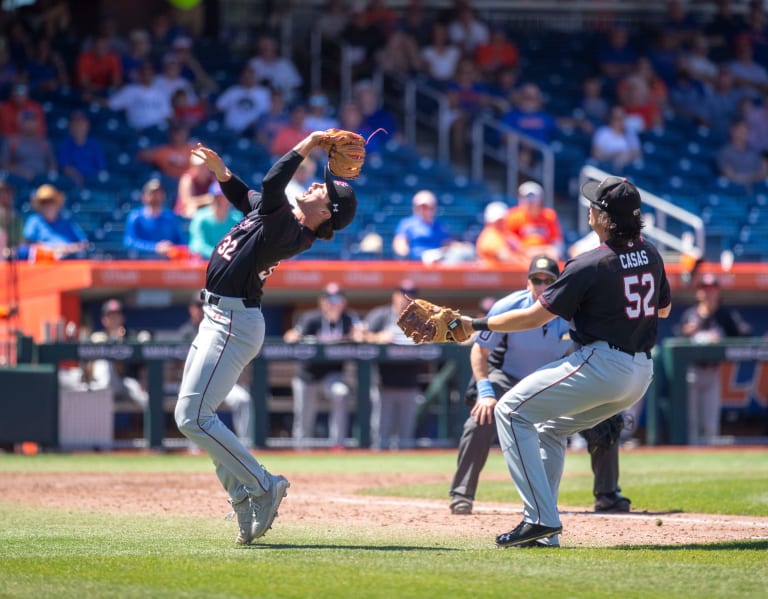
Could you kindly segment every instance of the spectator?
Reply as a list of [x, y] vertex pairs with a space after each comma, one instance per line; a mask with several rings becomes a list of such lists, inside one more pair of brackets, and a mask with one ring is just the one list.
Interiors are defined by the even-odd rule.
[[450, 235], [441, 223], [436, 219], [437, 199], [434, 193], [428, 190], [421, 190], [414, 195], [412, 200], [413, 212], [412, 216], [405, 218], [398, 224], [393, 240], [393, 249], [396, 256], [403, 259], [422, 260], [424, 252], [428, 250], [439, 250], [448, 247], [452, 241]]
[[173, 114], [168, 97], [154, 86], [155, 70], [151, 62], [146, 61], [139, 67], [139, 81], [135, 83], [129, 83], [123, 86], [109, 98], [107, 105], [111, 110], [125, 111], [126, 119], [129, 126], [138, 131], [151, 127], [164, 126]]
[[748, 128], [747, 146], [751, 149], [759, 153], [764, 159], [768, 159], [768, 107], [766, 104], [766, 97], [763, 95], [759, 95], [752, 100], [746, 99], [742, 102], [742, 114]]
[[609, 122], [598, 128], [593, 135], [591, 147], [591, 158], [601, 163], [608, 164], [613, 172], [621, 172], [626, 165], [642, 157], [640, 141], [635, 131], [627, 128], [626, 113], [622, 107], [617, 105], [611, 108]]
[[51, 142], [40, 132], [38, 117], [33, 113], [22, 112], [19, 116], [19, 129], [17, 133], [6, 138], [2, 148], [2, 154], [0, 158], [0, 169], [30, 181], [36, 177], [52, 173], [57, 170], [57, 166]]
[[[620, 105], [624, 108], [628, 127], [639, 133], [663, 125], [662, 102], [666, 102], [666, 87], [659, 91], [658, 86], [663, 85], [659, 80], [652, 83], [638, 71], [619, 82], [617, 93]], [[656, 87], [655, 92], [652, 88], [652, 84]], [[647, 60], [643, 63], [648, 65]]]
[[519, 75], [518, 70], [510, 67], [502, 67], [495, 71], [491, 79], [486, 86], [486, 91], [488, 95], [488, 100], [495, 115], [498, 117], [508, 112], [517, 102], [517, 97], [520, 91], [519, 84]]
[[350, 9], [348, 21], [337, 42], [345, 48], [346, 58], [351, 67], [352, 80], [372, 77], [378, 68], [377, 60], [379, 52], [387, 45], [380, 29], [374, 25], [368, 23], [363, 6], [355, 2]]
[[180, 89], [184, 90], [191, 103], [196, 103], [198, 99], [193, 86], [189, 79], [182, 76], [181, 71], [181, 63], [175, 54], [167, 54], [163, 59], [161, 72], [154, 77], [153, 85], [159, 90], [166, 95], [170, 105], [174, 92]]
[[488, 26], [477, 17], [474, 10], [468, 1], [458, 1], [453, 18], [449, 21], [448, 28], [449, 38], [451, 42], [459, 47], [465, 56], [474, 56], [475, 51], [479, 46], [488, 42], [490, 36]]
[[143, 149], [138, 153], [138, 160], [153, 164], [164, 176], [177, 182], [189, 167], [191, 152], [194, 146], [189, 137], [189, 128], [173, 123], [168, 129], [168, 143], [157, 146]]
[[663, 30], [674, 36], [679, 47], [684, 48], [690, 45], [694, 37], [698, 35], [701, 30], [701, 25], [696, 14], [688, 10], [687, 4], [686, 0], [668, 0], [666, 7], [667, 13], [662, 25]]
[[[725, 337], [747, 336], [751, 334], [751, 328], [735, 310], [729, 310], [721, 305], [719, 280], [713, 274], [703, 274], [697, 283], [696, 296], [696, 304], [686, 309], [682, 315], [679, 327], [679, 334], [698, 344], [709, 344], [718, 343]], [[721, 402], [720, 363], [716, 360], [690, 363], [686, 375], [688, 386], [687, 412], [688, 416], [688, 444], [695, 445], [712, 443], [720, 434], [720, 422]]]
[[84, 111], [76, 110], [70, 114], [67, 136], [58, 143], [57, 150], [57, 159], [60, 172], [74, 181], [76, 185], [82, 187], [85, 183], [97, 180], [98, 176], [107, 172], [107, 165], [105, 152], [101, 142], [90, 135], [90, 121]]
[[490, 79], [496, 71], [502, 68], [509, 68], [516, 69], [519, 64], [519, 51], [516, 45], [510, 40], [506, 28], [501, 24], [497, 23], [491, 27], [488, 41], [480, 44], [476, 48], [474, 54], [475, 65], [485, 79]]
[[251, 59], [248, 64], [253, 70], [257, 82], [268, 85], [270, 87], [280, 89], [289, 102], [297, 99], [303, 80], [297, 68], [289, 58], [279, 56], [277, 41], [274, 37], [263, 35], [258, 39], [256, 56]]
[[[113, 401], [125, 401], [137, 403], [144, 411], [148, 404], [149, 398], [148, 393], [139, 381], [144, 375], [142, 365], [127, 361], [99, 359], [85, 364], [85, 377], [90, 389], [96, 390], [109, 389], [113, 392]], [[125, 319], [122, 303], [115, 298], [105, 301], [101, 308], [101, 323], [104, 330], [95, 332], [91, 335], [91, 341], [97, 343], [135, 341], [144, 338], [150, 334], [143, 331], [139, 333], [129, 332], [125, 326]]]
[[[370, 153], [378, 153], [382, 151], [386, 139], [400, 139], [398, 124], [393, 114], [383, 106], [381, 96], [376, 87], [370, 81], [361, 81], [354, 86], [354, 99], [360, 111], [362, 122], [358, 132], [368, 133], [364, 137], [369, 140], [365, 149]], [[387, 134], [370, 136], [373, 132], [382, 129]]]
[[501, 117], [501, 122], [515, 131], [533, 138], [543, 143], [548, 143], [558, 127], [557, 119], [544, 109], [544, 100], [539, 86], [534, 83], [527, 83], [522, 86], [518, 95], [516, 106]]
[[[371, 389], [371, 436], [373, 449], [408, 449], [415, 447], [415, 437], [419, 404], [423, 401], [419, 384], [419, 377], [423, 369], [422, 363], [418, 361], [409, 362], [381, 362], [375, 367]], [[411, 280], [405, 279], [392, 291], [390, 303], [373, 308], [365, 317], [365, 340], [370, 343], [406, 345], [413, 345], [413, 341], [405, 335], [397, 325], [398, 318], [410, 300], [418, 297], [418, 292]]]
[[216, 107], [224, 116], [224, 127], [240, 135], [259, 130], [254, 127], [260, 118], [269, 112], [272, 99], [268, 88], [260, 84], [252, 67], [247, 65], [243, 69], [240, 74], [239, 82], [225, 89], [216, 102]]
[[339, 127], [339, 120], [334, 116], [333, 111], [330, 107], [327, 95], [321, 90], [316, 90], [309, 96], [308, 103], [308, 111], [304, 123], [305, 130], [325, 130]]
[[[682, 51], [677, 37], [674, 32], [663, 29], [657, 33], [653, 44], [649, 49], [646, 56], [639, 59], [638, 67], [648, 73], [652, 73], [662, 81], [667, 86], [671, 84], [675, 77], [679, 60], [682, 56]], [[643, 62], [648, 63], [641, 66]]]
[[289, 122], [276, 132], [269, 147], [269, 154], [273, 157], [281, 156], [287, 152], [308, 135], [309, 131], [305, 128], [306, 108], [303, 104], [296, 104], [290, 111], [290, 115]]
[[43, 97], [57, 93], [69, 85], [69, 77], [65, 63], [59, 53], [52, 49], [50, 40], [45, 37], [38, 37], [33, 51], [24, 68], [27, 74], [27, 82], [33, 95]]
[[404, 23], [398, 23], [386, 37], [386, 44], [379, 55], [379, 67], [382, 72], [409, 78], [421, 72], [423, 68], [423, 63], [419, 44], [413, 33], [408, 29]]
[[768, 170], [765, 159], [756, 151], [748, 147], [748, 139], [749, 131], [746, 121], [738, 120], [730, 126], [730, 141], [719, 149], [717, 156], [717, 165], [719, 174], [734, 183], [749, 186], [753, 183], [764, 180], [768, 175]]
[[296, 198], [304, 194], [313, 182], [315, 178], [317, 170], [317, 163], [312, 157], [306, 157], [300, 164], [285, 189], [286, 196], [289, 202], [292, 206], [296, 206]]
[[[232, 413], [232, 426], [236, 434], [246, 446], [250, 445], [249, 430], [252, 398], [246, 387], [238, 382], [227, 395], [224, 400], [224, 404], [228, 406]], [[191, 342], [197, 334], [204, 315], [204, 305], [200, 297], [200, 291], [195, 291], [190, 299], [188, 306], [189, 319], [178, 328], [177, 333], [182, 340]], [[229, 205], [227, 199], [223, 200]]]
[[734, 58], [728, 65], [734, 79], [734, 83], [737, 88], [743, 88], [748, 92], [753, 94], [757, 92], [768, 93], [768, 70], [754, 60], [752, 45], [750, 39], [745, 33], [737, 37], [734, 43]]
[[188, 93], [185, 89], [179, 88], [171, 96], [172, 123], [188, 128], [192, 128], [198, 125], [207, 118], [207, 110], [205, 104], [200, 100], [190, 101]]
[[23, 233], [23, 224], [16, 212], [14, 206], [14, 200], [15, 190], [4, 178], [0, 177], [0, 261], [8, 260], [9, 258], [17, 255], [17, 248], [21, 245], [24, 238]]
[[174, 57], [181, 67], [181, 75], [192, 83], [195, 91], [202, 99], [207, 100], [210, 95], [218, 91], [218, 86], [211, 76], [207, 73], [195, 56], [193, 50], [193, 40], [189, 37], [185, 35], [176, 35], [173, 39], [169, 54]]
[[84, 102], [90, 102], [97, 98], [107, 97], [122, 85], [122, 67], [119, 55], [109, 48], [109, 40], [105, 35], [99, 34], [94, 40], [90, 48], [82, 51], [77, 58], [76, 71], [76, 81], [80, 90], [81, 98]]
[[432, 26], [431, 41], [421, 49], [421, 58], [424, 71], [429, 78], [438, 85], [450, 81], [455, 75], [459, 61], [462, 57], [461, 49], [449, 40], [447, 24], [441, 21], [435, 21]]
[[31, 203], [34, 212], [27, 217], [23, 230], [23, 235], [29, 247], [28, 257], [33, 261], [72, 258], [86, 258], [85, 252], [89, 244], [87, 236], [79, 226], [72, 220], [62, 215], [62, 210], [65, 200], [64, 194], [51, 184], [43, 184], [37, 189], [32, 198]]
[[181, 176], [179, 180], [177, 196], [174, 208], [176, 214], [184, 218], [192, 218], [197, 211], [202, 207], [210, 205], [213, 200], [210, 190], [211, 186], [215, 181], [215, 177], [205, 164], [203, 160], [193, 154], [190, 154], [188, 168]]
[[692, 78], [709, 87], [713, 85], [718, 73], [718, 66], [713, 62], [709, 56], [709, 43], [706, 36], [702, 33], [698, 33], [693, 37], [688, 51], [684, 53], [681, 59], [683, 64]]
[[603, 87], [602, 82], [599, 77], [589, 76], [584, 79], [582, 83], [582, 92], [578, 107], [573, 112], [573, 118], [583, 124], [585, 130], [592, 132], [598, 127], [607, 121], [610, 109], [610, 105], [603, 94]]
[[41, 104], [29, 97], [29, 89], [26, 84], [20, 83], [13, 87], [11, 97], [4, 101], [0, 105], [0, 135], [5, 136], [10, 136], [19, 132], [20, 116], [23, 114], [27, 116], [32, 115], [38, 123], [37, 129], [41, 136], [45, 136], [47, 132], [44, 109]]
[[144, 62], [152, 60], [152, 54], [151, 39], [148, 32], [143, 29], [135, 29], [129, 33], [129, 45], [127, 51], [121, 55], [121, 66], [124, 83], [138, 83], [140, 78], [140, 70], [141, 66]]
[[524, 267], [528, 262], [528, 257], [522, 250], [521, 246], [507, 234], [505, 226], [505, 219], [510, 207], [499, 201], [495, 201], [488, 204], [484, 211], [484, 226], [476, 241], [476, 254], [478, 259], [490, 265], [507, 264], [518, 264]]
[[261, 115], [258, 119], [255, 128], [255, 137], [256, 141], [266, 148], [270, 147], [277, 133], [290, 123], [290, 114], [286, 106], [284, 95], [278, 90], [274, 89], [270, 91], [270, 99], [268, 112]]
[[539, 184], [533, 181], [526, 181], [518, 187], [518, 205], [509, 210], [504, 221], [506, 233], [510, 238], [510, 244], [521, 248], [528, 260], [539, 254], [544, 254], [555, 260], [561, 259], [564, 249], [564, 243], [559, 219], [555, 210], [543, 206], [543, 189]]
[[639, 54], [630, 40], [629, 33], [624, 25], [614, 23], [611, 27], [606, 38], [597, 53], [598, 71], [602, 77], [604, 82], [606, 92], [611, 98], [615, 94], [616, 88], [619, 81], [633, 72]]
[[707, 95], [707, 91], [703, 83], [691, 76], [687, 65], [684, 61], [680, 61], [675, 79], [669, 87], [669, 105], [676, 115], [685, 119], [692, 123], [698, 124], [701, 120], [701, 107]]
[[765, 9], [760, 2], [751, 2], [750, 5], [747, 20], [747, 28], [744, 34], [749, 40], [752, 47], [754, 59], [757, 63], [764, 66], [768, 65], [768, 25], [766, 25], [766, 18]]
[[739, 115], [739, 108], [743, 99], [748, 96], [743, 89], [737, 89], [733, 83], [733, 76], [727, 66], [719, 66], [711, 93], [707, 94], [701, 106], [701, 123], [710, 128], [713, 139], [717, 141], [724, 141], [728, 138], [730, 125]]
[[189, 251], [206, 259], [210, 258], [216, 246], [235, 225], [242, 219], [242, 215], [235, 210], [222, 191], [217, 180], [210, 185], [209, 194], [213, 199], [212, 203], [198, 209], [192, 217], [189, 227]]
[[474, 119], [485, 109], [490, 109], [491, 101], [485, 84], [471, 59], [463, 58], [458, 63], [456, 72], [453, 78], [444, 84], [444, 88], [448, 106], [445, 117], [446, 121], [440, 125], [450, 129], [451, 151], [453, 159], [458, 162], [467, 161], [468, 132]]
[[172, 211], [163, 207], [165, 195], [161, 182], [157, 179], [151, 179], [142, 187], [142, 207], [131, 210], [127, 216], [124, 238], [124, 247], [131, 253], [140, 258], [149, 258], [172, 257], [177, 247], [183, 244], [182, 231], [176, 216]]
[[716, 0], [716, 12], [704, 24], [703, 30], [708, 40], [712, 52], [711, 56], [714, 61], [718, 63], [728, 60], [735, 38], [747, 28], [742, 16], [733, 12], [730, 0]]
[[[294, 402], [293, 439], [299, 448], [307, 446], [309, 439], [315, 435], [317, 414], [321, 397], [330, 402], [330, 410], [328, 426], [328, 436], [333, 447], [343, 448], [347, 437], [349, 401], [351, 396], [351, 389], [344, 377], [343, 362], [322, 362], [302, 361], [292, 381]], [[361, 340], [362, 333], [357, 316], [347, 308], [347, 299], [336, 284], [329, 284], [319, 298], [318, 309], [303, 314], [292, 328], [285, 332], [284, 339], [286, 343], [313, 342], [326, 344]]]
[[315, 23], [316, 30], [320, 32], [324, 43], [328, 43], [335, 44], [340, 37], [342, 32], [346, 26], [348, 21], [348, 12], [344, 0], [328, 0], [325, 7], [322, 10]]

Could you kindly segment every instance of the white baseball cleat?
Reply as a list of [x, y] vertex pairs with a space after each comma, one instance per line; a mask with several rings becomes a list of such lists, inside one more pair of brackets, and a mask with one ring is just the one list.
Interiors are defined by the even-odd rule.
[[262, 537], [270, 528], [277, 514], [281, 501], [287, 494], [287, 490], [290, 486], [289, 481], [284, 477], [280, 475], [269, 475], [272, 484], [268, 490], [262, 495], [257, 497], [251, 496], [250, 500], [253, 514], [253, 520], [251, 530], [251, 540]]

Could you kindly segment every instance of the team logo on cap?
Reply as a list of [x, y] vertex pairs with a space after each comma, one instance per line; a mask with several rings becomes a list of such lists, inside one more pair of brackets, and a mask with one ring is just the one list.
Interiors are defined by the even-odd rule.
[[535, 266], [537, 268], [547, 268], [549, 265], [549, 261], [545, 258], [541, 258], [536, 261]]
[[339, 212], [339, 204], [337, 203], [333, 203], [332, 206], [332, 211], [336, 213]]

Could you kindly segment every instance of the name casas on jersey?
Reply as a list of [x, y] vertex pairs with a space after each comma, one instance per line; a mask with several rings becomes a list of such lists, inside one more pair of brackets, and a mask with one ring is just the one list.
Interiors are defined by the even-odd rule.
[[645, 248], [640, 250], [634, 251], [618, 255], [621, 265], [623, 269], [630, 269], [649, 264], [649, 259]]

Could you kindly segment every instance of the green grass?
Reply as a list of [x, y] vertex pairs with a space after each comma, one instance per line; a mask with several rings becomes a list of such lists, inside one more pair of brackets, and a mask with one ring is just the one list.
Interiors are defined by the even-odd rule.
[[[242, 548], [232, 545], [232, 524], [219, 519], [164, 515], [108, 514], [91, 511], [42, 509], [4, 502], [0, 491], [0, 598], [181, 597], [389, 598], [432, 597], [623, 597], [763, 597], [768, 586], [768, 540], [669, 546], [634, 546], [603, 548], [573, 547], [556, 550], [497, 550], [489, 546], [487, 535], [427, 536], [406, 532], [394, 537], [388, 527], [364, 527], [335, 522], [332, 526], [285, 520], [260, 544]], [[768, 452], [733, 451], [698, 453], [660, 452], [626, 452], [621, 456], [622, 482], [635, 507], [655, 511], [677, 510], [768, 516]], [[259, 456], [270, 469], [287, 473], [416, 472], [445, 475], [446, 483], [382, 489], [366, 489], [365, 493], [445, 499], [455, 459], [451, 452], [407, 454], [369, 454], [319, 455], [265, 453]], [[34, 457], [0, 456], [0, 490], [6, 472], [209, 472], [213, 476], [208, 458], [182, 456], [44, 455]], [[568, 455], [560, 503], [587, 506], [592, 479], [586, 454]], [[518, 502], [500, 456], [492, 455], [481, 483], [481, 499]]]

